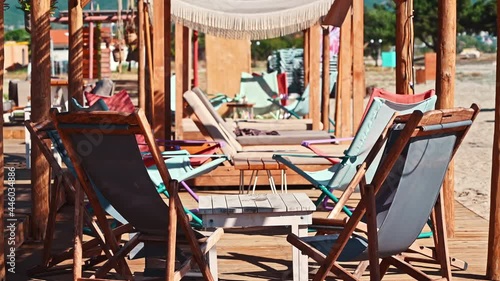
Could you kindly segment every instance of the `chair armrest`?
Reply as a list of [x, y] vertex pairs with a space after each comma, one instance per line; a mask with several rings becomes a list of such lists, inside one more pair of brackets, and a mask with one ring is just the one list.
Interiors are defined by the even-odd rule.
[[[316, 229], [322, 232], [327, 232], [330, 230], [335, 230], [335, 228], [340, 228], [345, 227], [349, 219], [350, 218], [340, 219], [316, 218], [313, 218], [311, 227]], [[359, 222], [354, 231], [366, 233], [368, 232], [367, 227], [367, 225], [363, 222]]]

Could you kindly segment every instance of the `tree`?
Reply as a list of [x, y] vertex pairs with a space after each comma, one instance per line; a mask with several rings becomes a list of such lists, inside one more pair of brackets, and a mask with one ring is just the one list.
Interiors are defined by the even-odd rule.
[[394, 10], [395, 6], [393, 0], [380, 4], [374, 4], [372, 9], [366, 8], [364, 16], [365, 20], [364, 37], [368, 47], [367, 50], [374, 59], [378, 66], [378, 58], [380, 49], [395, 45], [395, 26], [396, 18]]
[[31, 40], [31, 36], [30, 35], [26, 30], [22, 29], [16, 29], [18, 30], [13, 30], [5, 33], [5, 40], [8, 41], [14, 41], [18, 42], [25, 41], [29, 41]]
[[[491, 33], [496, 32], [496, 0], [457, 0], [457, 32], [477, 33], [481, 31], [487, 31]], [[438, 30], [438, 0], [416, 0], [414, 3], [414, 24], [415, 36], [423, 42], [429, 48], [436, 50], [436, 46]]]

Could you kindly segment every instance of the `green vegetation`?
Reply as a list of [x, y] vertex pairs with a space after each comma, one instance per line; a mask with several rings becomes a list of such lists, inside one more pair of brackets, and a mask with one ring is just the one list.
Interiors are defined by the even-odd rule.
[[28, 43], [31, 39], [31, 37], [29, 33], [24, 29], [19, 29], [15, 30], [9, 31], [5, 33], [5, 41], [10, 41], [23, 42], [28, 41]]
[[[486, 31], [492, 34], [496, 34], [496, 0], [457, 0], [457, 32], [471, 34], [477, 34], [482, 31]], [[384, 4], [374, 4], [373, 9], [365, 9], [365, 41], [375, 38], [379, 38], [383, 40], [383, 45], [395, 45], [395, 7], [392, 1], [389, 1]], [[415, 37], [426, 45], [430, 49], [436, 50], [438, 23], [438, 0], [418, 0], [414, 2], [414, 25]]]

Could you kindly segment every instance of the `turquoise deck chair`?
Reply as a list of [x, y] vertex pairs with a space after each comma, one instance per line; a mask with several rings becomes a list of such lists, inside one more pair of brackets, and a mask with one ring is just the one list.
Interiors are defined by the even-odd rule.
[[247, 102], [254, 104], [253, 109], [255, 115], [257, 116], [266, 114], [270, 114], [275, 117], [273, 110], [277, 108], [273, 102], [268, 99], [274, 99], [279, 96], [277, 72], [268, 73], [264, 73], [260, 76], [255, 76], [249, 73], [244, 72], [241, 74], [240, 91], [236, 98], [239, 100], [246, 99]]
[[[374, 99], [360, 127], [349, 148], [345, 151], [343, 156], [339, 156], [341, 162], [330, 167], [324, 170], [311, 172], [303, 170], [296, 166], [289, 157], [325, 157], [321, 156], [308, 154], [276, 154], [272, 157], [282, 163], [306, 179], [314, 186], [321, 190], [321, 194], [315, 203], [318, 205], [327, 197], [333, 201], [338, 203], [338, 199], [332, 192], [334, 189], [339, 190], [344, 190], [351, 181], [356, 172], [356, 168], [363, 162], [392, 116], [397, 112], [401, 114], [410, 113], [416, 110], [425, 112], [434, 109], [437, 96], [433, 96], [420, 102], [407, 104], [401, 104], [378, 98]], [[367, 181], [370, 182], [377, 165], [372, 165], [366, 174]], [[351, 211], [346, 207], [342, 208], [346, 214], [351, 215]], [[381, 155], [378, 155], [374, 162], [378, 164]]]
[[[309, 114], [310, 92], [309, 84], [305, 89], [301, 96], [297, 97], [291, 104], [286, 105], [282, 105], [278, 100], [272, 99], [267, 99], [281, 109], [287, 114], [288, 114], [287, 119], [293, 117], [299, 119], [303, 118], [305, 115]], [[337, 72], [332, 72], [330, 75], [330, 95], [335, 92], [335, 88], [337, 77]], [[331, 129], [335, 127], [334, 121], [329, 117], [329, 125]], [[320, 104], [322, 99], [322, 91], [320, 91]], [[332, 129], [328, 131], [332, 133], [335, 131]], [[320, 85], [322, 85], [322, 79], [320, 79]]]

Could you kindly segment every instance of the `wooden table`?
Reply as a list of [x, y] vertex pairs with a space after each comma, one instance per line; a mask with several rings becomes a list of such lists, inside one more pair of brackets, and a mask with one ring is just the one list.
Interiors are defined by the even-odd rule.
[[[221, 228], [276, 226], [286, 226], [290, 227], [291, 232], [300, 237], [307, 236], [308, 231], [308, 227], [312, 222], [312, 214], [317, 208], [305, 193], [285, 193], [287, 194], [223, 195], [200, 196], [199, 203], [199, 212], [203, 217], [203, 226], [209, 228], [223, 227]], [[308, 259], [307, 255], [303, 255], [298, 249], [292, 246], [293, 268], [293, 281], [308, 280]]]
[[234, 161], [234, 168], [240, 171], [239, 191], [240, 195], [244, 193], [244, 171], [252, 171], [248, 187], [248, 193], [253, 182], [253, 186], [252, 193], [255, 193], [255, 190], [258, 178], [259, 171], [264, 170], [267, 174], [271, 190], [273, 193], [277, 193], [276, 186], [274, 179], [271, 174], [271, 170], [277, 170], [281, 171], [281, 192], [287, 192], [287, 187], [286, 172], [287, 168], [284, 164], [277, 161], [273, 159], [269, 158], [256, 157], [243, 160], [238, 159]]
[[232, 118], [236, 119], [241, 118], [242, 118], [238, 112], [238, 110], [246, 111], [246, 119], [252, 119], [253, 117], [253, 108], [254, 104], [252, 103], [247, 103], [231, 102], [226, 103], [226, 104], [231, 112], [232, 112]]

